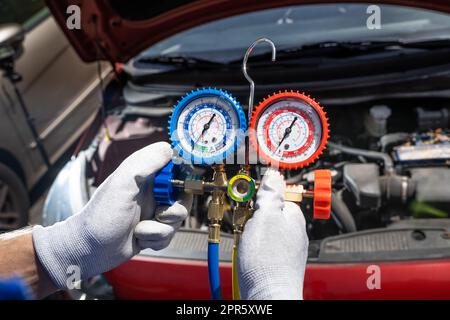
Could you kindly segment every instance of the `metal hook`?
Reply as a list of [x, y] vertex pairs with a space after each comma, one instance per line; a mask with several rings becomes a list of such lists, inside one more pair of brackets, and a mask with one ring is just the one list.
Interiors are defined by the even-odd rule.
[[248, 120], [249, 122], [252, 114], [254, 104], [254, 100], [255, 84], [253, 80], [250, 77], [247, 72], [247, 61], [253, 50], [259, 43], [265, 42], [269, 44], [271, 46], [272, 50], [272, 62], [276, 61], [276, 49], [275, 45], [272, 40], [271, 40], [267, 38], [259, 38], [248, 48], [244, 57], [242, 68], [245, 77], [250, 84], [250, 91], [248, 111]]

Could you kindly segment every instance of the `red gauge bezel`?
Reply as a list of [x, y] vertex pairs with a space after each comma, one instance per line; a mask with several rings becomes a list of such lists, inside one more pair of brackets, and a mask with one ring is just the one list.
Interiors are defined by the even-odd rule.
[[[329, 138], [329, 129], [328, 118], [326, 117], [326, 113], [322, 108], [319, 103], [309, 96], [297, 91], [287, 91], [275, 93], [262, 101], [254, 110], [251, 117], [249, 127], [249, 139], [251, 144], [258, 154], [258, 157], [268, 164], [284, 169], [294, 169], [306, 167], [318, 159], [319, 156], [323, 153]], [[320, 144], [317, 150], [307, 159], [294, 163], [290, 163], [273, 160], [271, 156], [266, 153], [259, 146], [256, 131], [258, 121], [264, 110], [276, 102], [288, 98], [301, 100], [311, 106], [318, 113], [322, 126], [323, 132]]]

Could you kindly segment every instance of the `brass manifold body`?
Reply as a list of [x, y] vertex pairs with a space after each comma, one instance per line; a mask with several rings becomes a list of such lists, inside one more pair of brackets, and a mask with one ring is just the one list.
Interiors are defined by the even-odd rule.
[[[208, 241], [211, 243], [220, 243], [220, 231], [221, 225], [226, 208], [227, 191], [229, 182], [225, 169], [225, 165], [221, 164], [217, 164], [212, 166], [214, 173], [211, 181], [205, 181], [197, 176], [188, 177], [184, 180], [172, 180], [172, 185], [176, 188], [184, 190], [184, 192], [196, 195], [201, 195], [205, 193], [211, 193], [211, 200], [209, 204], [207, 217], [209, 221], [209, 234]], [[251, 200], [246, 202], [237, 202], [233, 209], [233, 231], [235, 244], [239, 243], [246, 221], [250, 218], [253, 213], [253, 204]], [[285, 196], [285, 200], [300, 203], [304, 198], [313, 198], [313, 192], [304, 189], [302, 185], [288, 185], [286, 189]], [[239, 174], [250, 176], [250, 167], [242, 165]], [[259, 185], [257, 183], [254, 188], [258, 189]]]

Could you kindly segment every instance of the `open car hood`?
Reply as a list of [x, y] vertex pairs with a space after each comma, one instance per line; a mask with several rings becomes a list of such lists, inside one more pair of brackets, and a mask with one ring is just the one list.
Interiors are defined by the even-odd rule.
[[[114, 63], [127, 61], [155, 43], [182, 31], [205, 23], [235, 15], [260, 10], [298, 4], [337, 3], [346, 1], [326, 0], [200, 0], [195, 1], [189, 0], [161, 1], [135, 0], [130, 1], [116, 0], [47, 0], [48, 5], [55, 18], [82, 59], [87, 62], [98, 60], [108, 60]], [[376, 3], [401, 5], [428, 9], [450, 13], [450, 0], [383, 0]], [[81, 9], [81, 30], [68, 30], [67, 25], [67, 19], [71, 15], [67, 13], [69, 5], [78, 5]], [[373, 3], [373, 1], [364, 1], [352, 0], [353, 3]]]

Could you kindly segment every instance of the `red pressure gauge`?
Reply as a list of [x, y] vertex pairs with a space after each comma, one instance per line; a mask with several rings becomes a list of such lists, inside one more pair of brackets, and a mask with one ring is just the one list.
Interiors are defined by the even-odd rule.
[[291, 91], [286, 91], [273, 94], [264, 100], [254, 111], [250, 120], [250, 127], [249, 138], [252, 145], [257, 152], [259, 157], [266, 163], [276, 167], [287, 169], [293, 169], [305, 167], [315, 161], [322, 153], [325, 147], [329, 137], [329, 126], [326, 114], [317, 101], [302, 93]]

